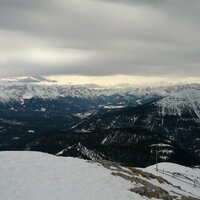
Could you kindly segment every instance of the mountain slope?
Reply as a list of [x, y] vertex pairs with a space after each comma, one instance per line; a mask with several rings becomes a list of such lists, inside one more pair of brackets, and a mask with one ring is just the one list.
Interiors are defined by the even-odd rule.
[[91, 119], [84, 120], [71, 130], [78, 132], [94, 132], [98, 130], [111, 130], [125, 128], [133, 128], [138, 127], [155, 133], [169, 140], [177, 143], [182, 148], [200, 157], [200, 117], [199, 119], [200, 111], [200, 88], [183, 88], [183, 89], [161, 99], [160, 100], [133, 108], [126, 108], [96, 116], [89, 118]]
[[[159, 177], [144, 171], [149, 171], [149, 168], [141, 170], [134, 168], [126, 168], [122, 167], [118, 164], [105, 161], [101, 161], [96, 163], [87, 162], [83, 160], [72, 158], [63, 158], [36, 152], [0, 152], [0, 172], [0, 183], [1, 199], [17, 200], [42, 200], [46, 199], [51, 200], [61, 200], [66, 199], [75, 200], [79, 199], [86, 200], [119, 200], [123, 199], [130, 200], [140, 200], [157, 199], [170, 200], [175, 199], [196, 200], [200, 195], [198, 187], [191, 189], [192, 187], [185, 188], [186, 184], [180, 181], [172, 182], [177, 179], [170, 177], [163, 178], [161, 173]], [[187, 172], [187, 170], [192, 179], [198, 178], [199, 170], [190, 169], [181, 166], [182, 171]], [[163, 164], [162, 166], [171, 166], [170, 162], [169, 164]], [[173, 165], [173, 169], [177, 167]]]
[[65, 150], [65, 154], [62, 156], [71, 156], [87, 158], [75, 149], [72, 151], [67, 148], [75, 144], [75, 148], [80, 143], [86, 148], [92, 151], [98, 152], [98, 155], [103, 154], [107, 160], [118, 162], [124, 165], [140, 166], [144, 167], [155, 163], [155, 152], [157, 148], [159, 161], [167, 161], [192, 166], [190, 165], [200, 164], [200, 122], [198, 116], [200, 100], [200, 91], [198, 87], [189, 86], [178, 88], [176, 92], [153, 102], [135, 107], [128, 107], [115, 110], [110, 110], [106, 112], [92, 115], [84, 119], [79, 123], [64, 133], [60, 134], [55, 133], [39, 137], [25, 145], [25, 149], [37, 150], [54, 154], [58, 153], [60, 151]]
[[[200, 164], [200, 138], [199, 134], [200, 130], [199, 112], [200, 104], [200, 85], [196, 84], [154, 88], [102, 89], [98, 89], [76, 86], [44, 86], [33, 84], [19, 84], [14, 86], [7, 85], [5, 88], [16, 88], [20, 101], [16, 100], [0, 103], [0, 136], [1, 142], [0, 146], [2, 150], [11, 149], [19, 150], [23, 149], [38, 150], [49, 153], [56, 154], [63, 150], [65, 156], [75, 156], [90, 159], [78, 146], [79, 142], [83, 147], [99, 156], [102, 154], [107, 159], [122, 163], [123, 165], [146, 166], [155, 163], [155, 150], [157, 147], [160, 161], [168, 161], [186, 165]], [[28, 99], [24, 99], [29, 93], [35, 97]], [[16, 90], [12, 89], [11, 94]], [[5, 89], [6, 92], [11, 90]]]
[[3, 147], [4, 149], [8, 146], [18, 143], [25, 142], [38, 135], [55, 131], [59, 132], [65, 130], [78, 123], [83, 119], [98, 112], [101, 113], [116, 109], [122, 108], [128, 106], [135, 106], [160, 98], [159, 94], [150, 89], [114, 89], [92, 88], [81, 86], [72, 86], [68, 85], [64, 86], [54, 85], [43, 85], [39, 83], [41, 79], [29, 78], [29, 79], [17, 81], [0, 81], [0, 148]]
[[156, 103], [156, 104], [160, 110], [161, 113], [159, 114], [162, 116], [168, 115], [175, 116], [177, 115], [181, 117], [181, 116], [185, 114], [190, 113], [192, 118], [196, 119], [200, 119], [200, 89], [194, 88], [187, 88], [164, 98]]

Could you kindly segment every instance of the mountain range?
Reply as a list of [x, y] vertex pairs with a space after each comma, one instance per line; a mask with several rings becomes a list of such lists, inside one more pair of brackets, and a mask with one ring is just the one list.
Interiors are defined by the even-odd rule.
[[174, 85], [162, 87], [126, 88], [94, 88], [83, 86], [71, 86], [45, 85], [36, 83], [8, 82], [2, 81], [0, 85], [0, 136], [1, 142], [0, 146], [1, 150], [14, 149], [38, 150], [62, 156], [71, 156], [89, 159], [95, 159], [100, 158], [119, 162], [124, 165], [145, 166], [155, 163], [155, 156], [157, 151], [159, 161], [169, 161], [187, 165], [200, 165], [200, 85], [196, 84]]

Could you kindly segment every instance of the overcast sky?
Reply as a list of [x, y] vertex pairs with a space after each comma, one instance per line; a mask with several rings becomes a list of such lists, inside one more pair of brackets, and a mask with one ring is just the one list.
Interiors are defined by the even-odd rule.
[[34, 75], [51, 76], [55, 77], [58, 75], [86, 76], [111, 77], [114, 75], [121, 76], [155, 77], [163, 79], [178, 78], [179, 80], [193, 78], [196, 80], [200, 75], [200, 0], [137, 0], [0, 0], [0, 77], [13, 76], [21, 76]]

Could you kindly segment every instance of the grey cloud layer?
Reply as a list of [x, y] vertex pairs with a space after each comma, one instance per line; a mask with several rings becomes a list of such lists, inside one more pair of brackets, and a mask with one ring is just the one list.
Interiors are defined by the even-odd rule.
[[169, 0], [122, 0], [42, 0], [0, 0], [0, 76], [31, 75], [51, 75], [55, 74], [96, 75], [128, 74], [150, 76], [180, 76], [184, 77], [200, 75], [200, 69], [199, 65], [200, 61], [200, 25], [199, 18], [200, 0], [195, 0], [191, 1], [185, 0], [179, 0], [175, 1]]

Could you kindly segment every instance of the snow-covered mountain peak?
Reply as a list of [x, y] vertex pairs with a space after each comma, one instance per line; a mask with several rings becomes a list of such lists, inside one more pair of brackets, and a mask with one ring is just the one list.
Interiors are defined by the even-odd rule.
[[55, 83], [58, 81], [48, 79], [42, 76], [24, 76], [22, 77], [18, 77], [4, 78], [0, 78], [0, 82], [2, 83], [11, 84], [25, 84], [40, 83]]
[[53, 99], [61, 97], [73, 97], [86, 99], [88, 98], [92, 99], [100, 97], [107, 96], [118, 95], [123, 96], [126, 98], [130, 98], [130, 96], [137, 96], [138, 98], [147, 95], [154, 95], [160, 93], [158, 92], [154, 93], [156, 92], [152, 89], [150, 90], [147, 88], [138, 88], [140, 89], [132, 88], [126, 88], [122, 89], [112, 88], [94, 88], [83, 86], [85, 85], [81, 86], [75, 85], [76, 86], [68, 85], [45, 85], [29, 83], [30, 84], [24, 83], [6, 82], [2, 81], [4, 82], [0, 82], [0, 102], [19, 101], [27, 99], [35, 98], [48, 99]]
[[[168, 108], [168, 112], [172, 114], [180, 114], [183, 107], [187, 104], [191, 107], [197, 106], [197, 110], [199, 107], [200, 85], [198, 84], [183, 85], [179, 85], [163, 87], [152, 87], [130, 88], [93, 88], [84, 86], [60, 85], [45, 85], [34, 83], [26, 83], [27, 79], [23, 82], [12, 82], [0, 81], [0, 102], [19, 101], [19, 102], [24, 100], [33, 98], [48, 99], [55, 99], [61, 97], [67, 97], [87, 99], [95, 99], [101, 97], [103, 98], [106, 97], [116, 96], [116, 98], [124, 97], [122, 98], [130, 102], [134, 100], [140, 104], [145, 98], [149, 99], [157, 97], [165, 97], [157, 104], [161, 107], [162, 113], [166, 113], [166, 108]], [[35, 78], [30, 78], [33, 79], [37, 81]]]
[[177, 92], [170, 94], [170, 95], [163, 98], [156, 103], [156, 104], [159, 108], [161, 116], [162, 115], [176, 115], [180, 116], [188, 112], [196, 118], [200, 118], [200, 88], [191, 87], [187, 87], [181, 89]]

